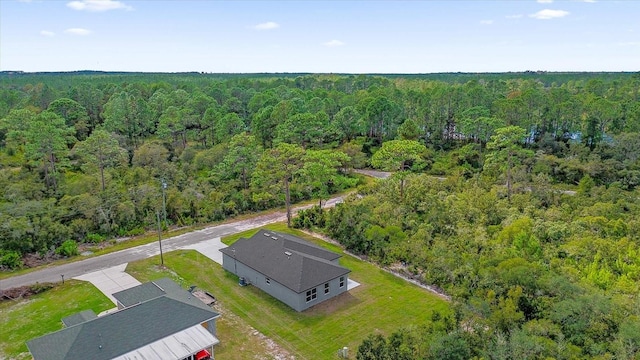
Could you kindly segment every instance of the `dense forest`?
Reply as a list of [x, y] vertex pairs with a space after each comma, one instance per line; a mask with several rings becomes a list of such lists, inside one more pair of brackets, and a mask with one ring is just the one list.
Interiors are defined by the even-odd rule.
[[[582, 359], [638, 359], [640, 355], [640, 253], [638, 191], [640, 180], [640, 73], [523, 73], [501, 74], [366, 75], [261, 74], [257, 75], [175, 74], [118, 74], [83, 72], [63, 74], [0, 73], [0, 268], [22, 267], [25, 254], [73, 255], [78, 244], [140, 234], [154, 227], [159, 216], [166, 226], [200, 224], [309, 199], [323, 199], [336, 192], [357, 187], [357, 191], [334, 209], [313, 208], [290, 220], [294, 226], [321, 229], [353, 252], [437, 287], [452, 297], [453, 314], [433, 314], [430, 328], [401, 327], [394, 334], [373, 334], [358, 348], [358, 359]], [[395, 172], [390, 179], [371, 183], [360, 180], [350, 169], [367, 167]]]

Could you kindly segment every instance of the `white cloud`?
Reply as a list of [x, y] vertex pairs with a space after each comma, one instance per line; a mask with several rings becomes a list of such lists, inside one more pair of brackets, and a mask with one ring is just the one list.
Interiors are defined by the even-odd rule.
[[617, 44], [620, 46], [640, 46], [640, 42], [635, 42], [631, 41], [633, 42], [621, 42]]
[[539, 3], [553, 3], [553, 0], [536, 0], [538, 4]]
[[523, 17], [523, 15], [521, 14], [513, 14], [515, 15], [510, 15], [504, 16], [508, 19], [518, 19]]
[[336, 39], [323, 43], [324, 46], [331, 47], [337, 47], [345, 45], [345, 43], [339, 40], [334, 40]]
[[274, 22], [264, 22], [266, 23], [261, 23], [254, 26], [253, 28], [257, 30], [270, 30], [275, 29], [280, 27], [280, 25], [278, 23]]
[[493, 24], [493, 20], [482, 20], [481, 19], [480, 24], [485, 25], [489, 25]]
[[560, 10], [544, 9], [528, 16], [538, 19], [545, 20], [564, 17], [570, 14], [568, 11]]
[[127, 10], [133, 10], [132, 7], [127, 5], [120, 1], [114, 0], [75, 0], [67, 3], [67, 7], [72, 9], [81, 11], [98, 12], [103, 12], [105, 11], [122, 9]]
[[42, 30], [41, 32], [40, 30], [40, 34], [47, 37], [52, 37], [56, 34], [54, 32], [46, 30]]
[[68, 34], [84, 36], [88, 35], [92, 33], [90, 30], [81, 28], [68, 28], [70, 29], [66, 29], [64, 32]]

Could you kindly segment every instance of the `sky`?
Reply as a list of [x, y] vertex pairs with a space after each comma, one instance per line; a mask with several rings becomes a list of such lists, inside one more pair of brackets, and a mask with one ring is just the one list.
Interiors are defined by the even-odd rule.
[[0, 0], [0, 71], [65, 71], [88, 70], [113, 71], [237, 73], [408, 73], [546, 71], [640, 71], [640, 0], [559, 0], [387, 1], [296, 0], [282, 1], [239, 1], [65, 0]]

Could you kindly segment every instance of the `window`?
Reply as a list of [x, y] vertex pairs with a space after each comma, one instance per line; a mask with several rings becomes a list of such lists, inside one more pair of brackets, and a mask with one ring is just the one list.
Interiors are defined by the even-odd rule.
[[329, 283], [325, 283], [324, 286], [324, 294], [328, 294], [329, 292]]
[[268, 278], [265, 278], [266, 285], [267, 284], [271, 284], [271, 279], [267, 277]]
[[306, 293], [306, 302], [309, 302], [316, 299], [317, 297], [317, 290], [315, 287], [314, 289], [308, 290]]
[[341, 288], [344, 287], [345, 277], [343, 276], [344, 277], [340, 277], [339, 287]]

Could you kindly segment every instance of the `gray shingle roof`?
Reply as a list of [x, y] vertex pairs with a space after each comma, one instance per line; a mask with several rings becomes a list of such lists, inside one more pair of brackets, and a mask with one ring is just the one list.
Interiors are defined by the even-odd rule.
[[340, 257], [340, 255], [332, 252], [290, 235], [263, 229], [260, 229], [255, 235], [248, 239], [240, 239], [232, 245], [220, 251], [270, 278], [297, 293], [301, 293], [350, 272], [351, 271], [331, 261]]
[[[220, 316], [184, 289], [182, 292], [168, 293], [151, 299], [117, 312], [90, 320], [38, 338], [33, 339], [27, 342], [27, 346], [36, 360], [92, 359], [96, 360], [111, 359], [139, 348], [153, 342]], [[168, 279], [162, 279], [161, 283], [176, 290], [179, 286]], [[169, 285], [168, 281], [174, 285]]]
[[127, 307], [153, 299], [162, 296], [166, 296], [175, 300], [188, 303], [194, 306], [209, 309], [204, 303], [185, 290], [176, 283], [168, 278], [162, 278], [127, 289], [113, 294], [114, 298], [126, 307]]
[[161, 296], [163, 296], [167, 293], [155, 282], [148, 282], [135, 287], [118, 292], [113, 294], [113, 297], [121, 304], [125, 307], [128, 307]]
[[63, 317], [62, 321], [66, 328], [72, 326], [97, 318], [97, 315], [91, 310], [85, 310], [83, 311], [64, 318]]

